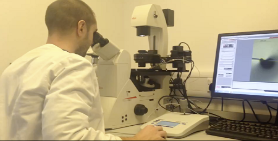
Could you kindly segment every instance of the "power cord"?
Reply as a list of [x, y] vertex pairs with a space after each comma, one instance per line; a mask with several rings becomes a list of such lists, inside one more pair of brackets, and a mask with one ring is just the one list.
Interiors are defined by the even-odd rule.
[[[175, 96], [162, 96], [158, 101], [159, 106], [168, 111], [169, 111], [167, 108], [162, 106], [160, 102], [163, 98], [169, 97], [176, 100], [177, 101], [180, 112], [181, 112], [181, 107], [180, 106], [179, 99], [174, 97]], [[171, 93], [172, 93], [172, 92], [171, 91]], [[171, 104], [171, 103], [170, 102], [170, 104]]]
[[[245, 103], [244, 105], [245, 101], [246, 101], [250, 107], [250, 109], [251, 109], [253, 114], [258, 122], [261, 123], [270, 123], [272, 119], [273, 116], [272, 115], [271, 108], [270, 110], [271, 106], [268, 105], [266, 101], [261, 101], [262, 103], [266, 105], [269, 112], [269, 117], [268, 121], [264, 122], [261, 122], [257, 116], [251, 104], [248, 100], [244, 100], [242, 101], [243, 113], [243, 119], [240, 121], [244, 121], [245, 119], [246, 114], [245, 109]], [[276, 109], [272, 107], [275, 111]]]
[[270, 122], [272, 118], [272, 113], [270, 107], [267, 106], [270, 116], [268, 121], [266, 122], [269, 123], [270, 123]]
[[[192, 72], [194, 68], [194, 61], [191, 60], [191, 69], [188, 75], [184, 81], [182, 81], [181, 75], [182, 77], [182, 72], [178, 72], [177, 75], [177, 77], [174, 81], [173, 76], [174, 74], [171, 75], [170, 84], [171, 82], [173, 84], [174, 94], [176, 89], [177, 89], [181, 92], [180, 93], [187, 101], [188, 106], [187, 107], [192, 110], [194, 111], [191, 105], [191, 101], [189, 101], [187, 94], [186, 86], [185, 84], [187, 80], [188, 80], [191, 75]], [[183, 44], [188, 45], [186, 46], [190, 49], [188, 50], [191, 51], [191, 49], [189, 45], [185, 42], [182, 42], [178, 45], [181, 46]]]
[[171, 73], [171, 77], [169, 81], [169, 83], [172, 83], [173, 81], [173, 77], [174, 73]]
[[210, 105], [212, 101], [213, 98], [212, 95], [208, 104], [202, 112], [199, 113], [205, 113]]
[[[278, 110], [272, 107], [270, 105], [268, 105], [268, 103], [266, 101], [261, 101], [262, 102], [262, 104], [265, 104], [266, 105], [270, 115], [269, 120], [266, 123], [270, 123], [271, 120], [271, 121], [273, 116], [272, 115], [271, 109], [273, 109], [277, 111]], [[272, 108], [270, 109], [270, 108]]]
[[247, 102], [251, 109], [253, 114], [258, 122], [261, 123], [261, 122], [257, 116], [252, 106], [248, 100], [244, 100]]
[[[195, 66], [195, 64], [193, 60], [191, 62], [191, 68], [189, 73], [186, 78], [183, 82], [181, 80], [180, 86], [178, 83], [178, 89], [181, 94], [185, 99], [186, 97], [186, 99], [188, 103], [188, 107], [186, 108], [190, 109], [190, 110], [195, 112], [192, 107], [191, 105], [191, 101], [188, 98], [187, 94], [186, 85], [185, 85], [187, 81], [190, 77]], [[206, 112], [208, 107], [209, 107], [211, 103], [213, 98], [211, 97], [209, 102], [205, 109], [201, 112], [199, 113], [201, 114]], [[186, 43], [186, 42], [182, 42], [178, 45], [181, 46], [183, 44], [185, 44], [188, 48], [190, 52], [191, 50], [191, 49], [189, 45], [189, 44]], [[178, 82], [179, 80], [180, 79], [181, 79], [182, 72], [180, 72], [180, 76], [178, 72], [177, 76]], [[171, 76], [170, 82], [171, 82], [175, 81], [173, 79], [173, 73]], [[177, 85], [173, 83], [175, 89], [175, 85], [176, 87]], [[223, 106], [222, 107], [222, 112], [223, 110]], [[182, 87], [182, 89], [179, 88]], [[159, 102], [161, 100], [160, 98]], [[221, 103], [223, 104], [223, 102]]]
[[[271, 110], [272, 109], [277, 111], [277, 109], [272, 107], [269, 105], [268, 104], [266, 101], [262, 101], [262, 103], [266, 105], [268, 109], [270, 116], [267, 122], [261, 122], [258, 117], [253, 108], [250, 102], [247, 100], [242, 100], [243, 113], [243, 117], [241, 121], [240, 119], [241, 122], [245, 121], [245, 120], [246, 116], [245, 103], [245, 101], [247, 102], [250, 107], [250, 110], [251, 108], [253, 114], [258, 122], [261, 123], [270, 123], [272, 118], [273, 118]], [[226, 119], [218, 115], [208, 112], [207, 111], [207, 110], [210, 105], [212, 101], [213, 97], [211, 97], [209, 102], [205, 109], [201, 112], [198, 114], [207, 113], [213, 115], [220, 118], [224, 119]], [[246, 121], [247, 122], [254, 122], [252, 121]]]
[[[268, 103], [265, 103], [268, 107], [272, 109], [277, 111], [278, 109], [271, 107], [273, 106], [268, 105]], [[263, 102], [263, 104], [264, 104], [264, 103]]]
[[185, 42], [182, 42], [178, 45], [181, 46], [183, 44], [187, 45], [187, 46], [191, 52], [191, 49], [189, 45]]
[[210, 105], [212, 101], [213, 98], [212, 95], [208, 104], [203, 110], [204, 111], [199, 112], [198, 114], [208, 113], [212, 115], [214, 115], [218, 117], [220, 117], [224, 119], [224, 118], [218, 115], [214, 114], [210, 112], [207, 112], [207, 110]]
[[189, 83], [192, 83], [198, 80], [198, 78], [200, 78], [201, 74], [200, 76], [200, 71], [197, 66], [198, 65], [194, 64], [194, 68], [196, 68], [198, 72], [198, 75], [199, 77], [192, 81]]
[[242, 123], [245, 119], [246, 114], [245, 109], [245, 100], [242, 101], [243, 113], [243, 119], [241, 121]]
[[195, 66], [195, 64], [193, 60], [191, 62], [191, 68], [189, 73], [187, 77], [183, 82], [183, 84], [184, 86], [191, 75], [193, 70]]
[[221, 111], [223, 111], [224, 107], [224, 99], [225, 98], [221, 97]]
[[[195, 104], [193, 100], [189, 99], [189, 101], [195, 108], [202, 109], [201, 107], [200, 107], [196, 104]], [[198, 101], [202, 103], [202, 102], [198, 100]]]
[[173, 81], [173, 89], [177, 89], [180, 93], [187, 101], [188, 106], [187, 107], [193, 110], [192, 106], [191, 105], [191, 101], [189, 101], [187, 94], [185, 83], [184, 85], [181, 78], [182, 74], [182, 72], [178, 72], [177, 74], [177, 78], [176, 78], [174, 83]]

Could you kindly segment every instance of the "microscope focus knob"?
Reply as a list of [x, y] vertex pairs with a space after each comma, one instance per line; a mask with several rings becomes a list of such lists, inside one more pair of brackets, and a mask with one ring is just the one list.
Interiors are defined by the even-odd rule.
[[143, 115], [147, 113], [148, 111], [148, 110], [145, 106], [141, 104], [137, 104], [134, 109], [135, 116], [136, 115]]

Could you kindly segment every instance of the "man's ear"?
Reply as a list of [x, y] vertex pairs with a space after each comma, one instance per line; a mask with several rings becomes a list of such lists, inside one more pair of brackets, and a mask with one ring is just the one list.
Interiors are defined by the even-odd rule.
[[85, 34], [86, 29], [87, 31], [86, 26], [86, 22], [84, 20], [80, 20], [78, 23], [77, 31], [77, 35], [79, 36], [83, 36], [81, 35]]

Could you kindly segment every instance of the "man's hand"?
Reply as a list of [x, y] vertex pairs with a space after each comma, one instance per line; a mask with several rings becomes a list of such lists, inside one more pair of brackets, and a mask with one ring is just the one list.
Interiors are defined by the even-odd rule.
[[158, 126], [148, 125], [133, 137], [131, 138], [121, 138], [124, 140], [166, 140], [167, 134], [163, 129], [161, 126]]

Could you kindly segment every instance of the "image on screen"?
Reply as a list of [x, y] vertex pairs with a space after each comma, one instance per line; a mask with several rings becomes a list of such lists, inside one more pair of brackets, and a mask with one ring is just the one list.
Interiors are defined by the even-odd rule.
[[250, 79], [251, 82], [274, 82], [278, 83], [278, 64], [277, 66], [278, 60], [278, 38], [273, 38], [275, 39], [271, 39], [255, 40], [254, 43], [252, 59], [252, 65]]

